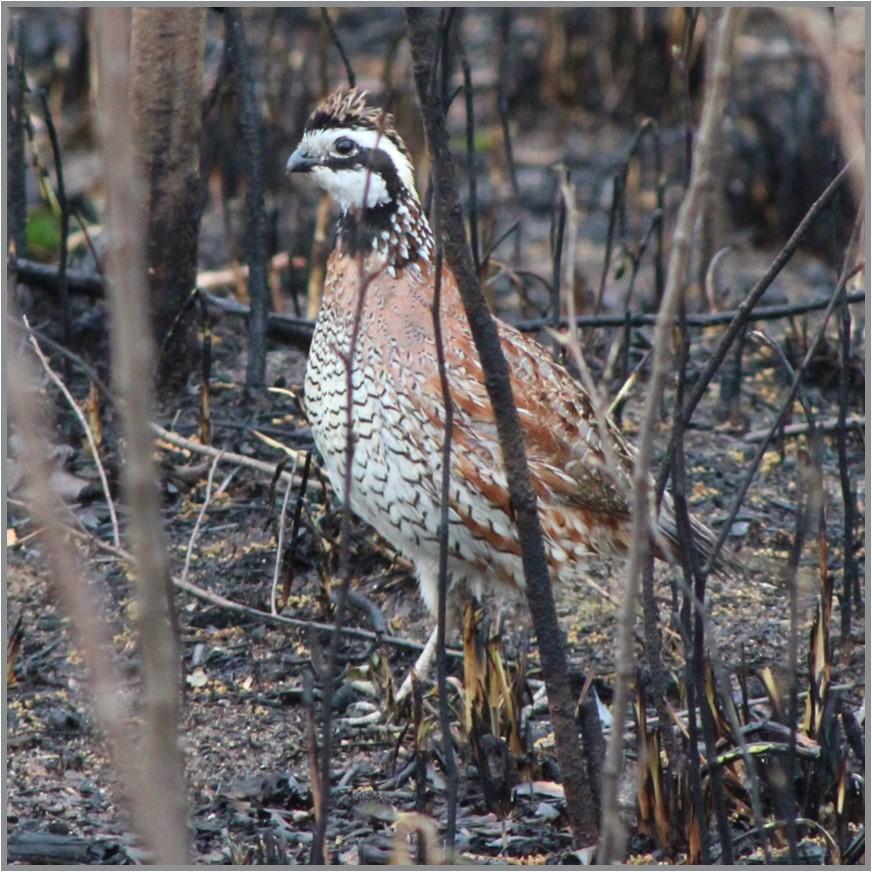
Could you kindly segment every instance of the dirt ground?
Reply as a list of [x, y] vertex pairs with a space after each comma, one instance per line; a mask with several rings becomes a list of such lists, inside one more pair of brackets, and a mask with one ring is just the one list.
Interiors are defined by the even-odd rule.
[[[302, 675], [310, 666], [310, 641], [305, 632], [266, 627], [180, 593], [178, 600], [185, 682], [183, 734], [198, 862], [303, 862], [310, 846], [312, 804], [305, 750], [306, 722]], [[21, 620], [21, 645], [10, 666], [8, 701], [7, 820], [13, 840], [25, 833], [48, 833], [97, 863], [142, 859], [116, 802], [117, 786], [108, 767], [79, 664], [40, 561], [38, 539], [29, 538], [27, 517], [13, 505], [8, 522], [21, 542], [8, 551], [7, 627]], [[768, 451], [729, 541], [747, 571], [739, 581], [711, 584], [709, 602], [712, 627], [724, 662], [731, 669], [785, 671], [788, 618], [783, 568], [795, 525], [797, 438]], [[354, 722], [380, 705], [372, 656], [387, 657], [398, 679], [411, 664], [411, 655], [348, 640], [341, 649], [348, 668], [336, 727], [334, 761], [336, 809], [329, 829], [332, 853], [341, 862], [384, 862], [393, 843], [391, 810], [413, 810], [416, 799], [409, 772], [411, 736], [402, 726]], [[242, 468], [208, 507], [191, 563], [190, 581], [238, 602], [267, 611], [277, 544], [268, 520], [270, 489], [267, 479]], [[558, 802], [543, 796], [518, 797], [504, 825], [486, 806], [473, 768], [461, 782], [458, 847], [468, 859], [541, 859], [567, 848]], [[718, 529], [755, 449], [744, 427], [717, 424], [706, 401], [686, 442], [691, 508]], [[327, 621], [325, 587], [335, 583], [339, 512], [316, 469], [292, 568], [293, 584], [285, 612], [296, 617]], [[359, 523], [354, 529], [354, 587], [378, 606], [391, 634], [424, 641], [430, 626], [408, 565]], [[305, 443], [305, 422], [283, 395], [265, 394], [245, 404], [236, 389], [215, 391], [215, 445], [276, 460], [251, 431], [282, 431], [288, 444]], [[556, 592], [574, 667], [597, 678], [607, 696], [613, 677], [615, 605], [586, 586]], [[129, 679], [128, 691], [135, 705], [137, 660], [129, 575], [124, 567], [95, 549], [84, 548], [90, 577], [113, 625], [115, 653]], [[163, 449], [165, 521], [175, 574], [180, 572], [205, 489], [205, 474], [190, 488], [168, 473], [169, 466], [200, 462]], [[748, 352], [740, 411], [751, 421], [768, 424], [785, 382], [762, 351]], [[863, 707], [863, 621], [855, 619], [851, 646], [836, 649], [834, 681], [852, 706]], [[216, 377], [240, 378], [240, 329], [230, 322], [218, 326]], [[831, 570], [839, 586], [842, 513], [834, 476], [825, 482]], [[809, 544], [798, 575], [804, 641], [817, 596], [816, 553]], [[298, 387], [304, 362], [300, 353], [276, 348], [270, 355], [270, 375]], [[106, 505], [96, 498], [71, 505], [87, 528], [106, 536]], [[622, 566], [591, 562], [590, 578], [618, 599], [623, 581]], [[444, 799], [442, 770], [434, 754], [430, 762], [427, 809], [438, 821]], [[865, 518], [862, 440], [857, 433], [851, 439], [851, 467], [861, 518]], [[508, 651], [531, 645], [524, 614], [506, 614]], [[89, 466], [70, 420], [60, 421], [75, 454], [68, 467], [75, 475], [89, 477]], [[180, 410], [164, 410], [178, 433], [189, 435], [196, 425], [193, 402]], [[695, 335], [691, 373], [703, 363], [717, 330]], [[665, 661], [677, 673], [682, 665], [681, 647], [674, 634], [666, 636]], [[806, 391], [822, 415], [832, 403], [831, 389], [810, 385]], [[624, 429], [632, 436], [641, 393], [635, 390], [626, 410]], [[669, 569], [659, 571], [662, 619], [669, 613]], [[825, 470], [836, 469], [833, 438], [825, 439]], [[548, 733], [543, 713], [534, 726], [541, 737]], [[368, 627], [366, 616], [353, 611], [351, 621]], [[553, 751], [539, 751], [545, 772]], [[216, 483], [231, 469], [220, 467]]]

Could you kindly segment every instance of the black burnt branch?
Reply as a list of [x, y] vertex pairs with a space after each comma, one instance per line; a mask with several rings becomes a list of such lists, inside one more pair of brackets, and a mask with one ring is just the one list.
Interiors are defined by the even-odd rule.
[[248, 320], [248, 354], [246, 376], [246, 384], [250, 387], [264, 384], [265, 377], [267, 324], [269, 313], [269, 292], [266, 267], [267, 251], [267, 230], [261, 125], [249, 50], [247, 45], [242, 11], [237, 8], [226, 8], [226, 36], [228, 56], [237, 74], [240, 94], [240, 117], [239, 122], [247, 172], [246, 217], [246, 258], [249, 269], [248, 290], [250, 301], [250, 316]]
[[[550, 708], [570, 824], [576, 846], [590, 844], [597, 836], [598, 761], [588, 758], [586, 769], [579, 752], [579, 737], [566, 660], [552, 592], [537, 507], [506, 362], [495, 323], [485, 303], [465, 233], [454, 166], [442, 104], [436, 89], [430, 87], [432, 66], [434, 62], [438, 17], [423, 9], [408, 9], [406, 13], [416, 80], [433, 168], [433, 178], [446, 261], [455, 276], [485, 376], [485, 384], [494, 412], [521, 546], [528, 604], [537, 637]], [[587, 709], [582, 725], [587, 748], [601, 729], [596, 713]]]
[[59, 265], [59, 286], [63, 312], [63, 334], [65, 345], [70, 346], [71, 310], [67, 283], [68, 243], [70, 212], [64, 179], [63, 164], [60, 145], [56, 129], [45, 92], [40, 92], [40, 99], [47, 130], [49, 135], [55, 167], [58, 205], [60, 212]]

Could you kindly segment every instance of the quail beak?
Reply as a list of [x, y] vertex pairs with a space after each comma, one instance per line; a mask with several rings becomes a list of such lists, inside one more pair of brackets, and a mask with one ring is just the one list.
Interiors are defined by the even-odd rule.
[[290, 156], [286, 164], [286, 173], [289, 174], [295, 172], [309, 172], [318, 162], [312, 159], [302, 150], [302, 146], [298, 146], [296, 150]]

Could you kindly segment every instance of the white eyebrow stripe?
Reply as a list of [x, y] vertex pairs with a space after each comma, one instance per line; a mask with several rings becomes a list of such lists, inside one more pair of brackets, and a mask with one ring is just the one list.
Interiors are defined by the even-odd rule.
[[418, 199], [413, 170], [409, 160], [392, 141], [389, 137], [377, 130], [367, 130], [348, 128], [331, 128], [323, 130], [309, 132], [305, 135], [304, 139], [310, 148], [325, 155], [332, 151], [333, 144], [338, 138], [345, 137], [353, 140], [363, 148], [378, 148], [389, 155], [402, 183], [413, 196]]

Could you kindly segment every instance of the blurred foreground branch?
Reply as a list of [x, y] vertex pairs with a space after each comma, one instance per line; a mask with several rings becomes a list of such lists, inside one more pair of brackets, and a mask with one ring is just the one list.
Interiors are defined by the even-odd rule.
[[[82, 658], [97, 721], [104, 735], [109, 756], [132, 814], [133, 824], [159, 862], [169, 856], [162, 842], [166, 806], [161, 812], [162, 792], [155, 794], [139, 744], [128, 726], [129, 711], [122, 694], [123, 680], [113, 661], [113, 647], [108, 624], [102, 620], [99, 602], [84, 574], [79, 552], [68, 539], [69, 528], [59, 520], [60, 498], [52, 491], [50, 452], [38, 418], [38, 404], [35, 400], [36, 375], [21, 352], [17, 351], [10, 356], [8, 385], [11, 418], [22, 447], [20, 458], [28, 487], [28, 504], [36, 526], [42, 529], [40, 536], [52, 588], [69, 620], [74, 644]], [[184, 816], [172, 825], [184, 833]], [[14, 341], [14, 347], [21, 348], [23, 343]]]
[[149, 425], [153, 415], [152, 386], [149, 382], [154, 362], [152, 335], [145, 307], [147, 296], [145, 238], [146, 218], [144, 190], [134, 151], [134, 131], [129, 122], [131, 77], [127, 20], [124, 9], [114, 8], [96, 13], [101, 88], [99, 114], [107, 198], [109, 255], [108, 268], [112, 330], [113, 372], [120, 401], [126, 446], [123, 479], [137, 577], [139, 646], [142, 660], [143, 743], [139, 753], [144, 787], [143, 813], [137, 824], [159, 863], [185, 864], [188, 854], [185, 769], [178, 736], [179, 696], [179, 658], [173, 624], [173, 602]]
[[[688, 189], [682, 202], [674, 232], [665, 289], [655, 328], [652, 368], [637, 446], [638, 451], [634, 467], [631, 512], [633, 533], [625, 591], [619, 618], [616, 666], [617, 679], [613, 709], [614, 721], [620, 724], [624, 720], [635, 670], [633, 654], [633, 628], [640, 578], [650, 554], [651, 503], [650, 468], [654, 435], [663, 387], [670, 360], [671, 333], [676, 311], [684, 294], [692, 235], [704, 192], [710, 183], [715, 142], [727, 99], [733, 40], [741, 15], [736, 9], [726, 9], [719, 22], [714, 65], [710, 86], [707, 90]], [[597, 861], [606, 863], [621, 862], [624, 854], [625, 832], [618, 811], [618, 790], [623, 754], [621, 733], [617, 730], [610, 735], [603, 785], [601, 837]]]

